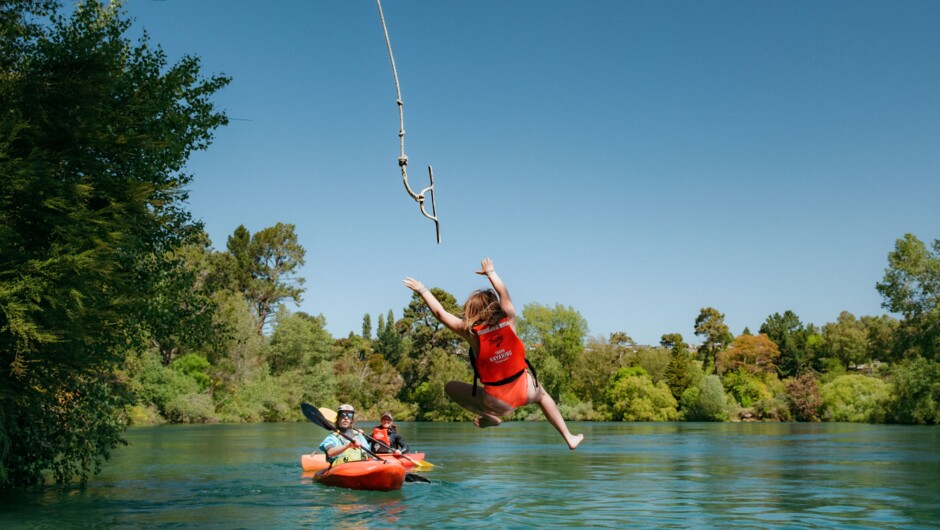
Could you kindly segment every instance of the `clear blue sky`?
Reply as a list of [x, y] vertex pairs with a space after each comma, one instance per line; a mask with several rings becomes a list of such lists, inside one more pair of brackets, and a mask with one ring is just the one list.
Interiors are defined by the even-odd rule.
[[415, 188], [426, 185], [428, 163], [434, 167], [443, 244], [435, 244], [433, 223], [424, 219], [402, 186], [398, 165], [398, 117], [392, 76], [375, 1], [128, 0], [127, 11], [175, 61], [185, 52], [201, 56], [206, 73], [229, 74], [234, 80], [215, 99], [234, 121], [218, 133], [212, 148], [191, 158], [191, 208], [219, 250], [240, 223], [254, 232], [279, 222], [293, 223], [307, 254], [303, 311], [324, 315], [334, 337], [360, 331], [363, 314], [400, 313], [411, 296], [400, 280], [409, 275], [453, 293], [461, 301], [486, 280], [473, 274], [483, 256], [492, 257], [518, 308], [531, 303], [572, 306], [588, 321], [591, 336], [625, 331], [640, 343], [657, 343], [662, 334], [678, 332], [695, 344], [694, 320], [702, 307], [717, 307], [735, 335], [747, 327], [756, 332], [768, 315], [792, 309], [804, 323], [826, 324], [846, 309], [857, 316], [884, 314], [876, 288], [896, 239], [909, 231], [928, 243], [940, 235], [940, 1], [802, 1], [782, 2], [724, 1], [383, 1], [403, 93], [409, 174]]

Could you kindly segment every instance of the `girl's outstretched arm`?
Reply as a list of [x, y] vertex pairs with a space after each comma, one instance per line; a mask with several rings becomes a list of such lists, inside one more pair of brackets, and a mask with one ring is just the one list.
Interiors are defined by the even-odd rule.
[[446, 327], [468, 341], [471, 339], [469, 333], [466, 329], [463, 320], [453, 315], [443, 308], [442, 304], [438, 301], [431, 291], [424, 286], [421, 282], [410, 277], [408, 277], [402, 282], [408, 287], [420, 295], [431, 311], [434, 316]]
[[492, 259], [488, 258], [484, 258], [481, 262], [481, 270], [477, 274], [485, 275], [490, 281], [499, 298], [501, 307], [507, 316], [511, 325], [515, 330], [515, 310], [507, 289], [500, 277], [496, 274]]

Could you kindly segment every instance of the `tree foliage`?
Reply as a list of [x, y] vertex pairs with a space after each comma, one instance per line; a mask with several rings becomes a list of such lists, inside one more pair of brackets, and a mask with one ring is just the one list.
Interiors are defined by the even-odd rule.
[[936, 425], [940, 424], [940, 363], [922, 358], [902, 362], [893, 368], [890, 379], [893, 389], [889, 411], [892, 420], [899, 423]]
[[301, 301], [303, 278], [296, 276], [297, 268], [304, 265], [305, 249], [298, 243], [294, 225], [277, 222], [275, 226], [262, 229], [253, 235], [241, 224], [229, 238], [227, 248], [234, 258], [237, 267], [235, 277], [239, 288], [254, 307], [258, 320], [258, 333], [262, 331], [279, 304], [285, 300], [291, 300], [297, 303]]
[[87, 479], [120, 440], [125, 392], [112, 375], [130, 348], [144, 348], [147, 331], [158, 328], [147, 305], [174, 262], [167, 258], [199, 232], [183, 206], [190, 177], [180, 171], [191, 153], [210, 144], [213, 130], [227, 121], [211, 104], [210, 96], [229, 81], [225, 77], [202, 77], [198, 59], [187, 55], [171, 66], [162, 51], [143, 40], [135, 45], [122, 36], [130, 25], [117, 6], [88, 1], [68, 16], [57, 15], [54, 2], [20, 0], [3, 4], [0, 17], [0, 252], [0, 407], [0, 436], [7, 450], [0, 451], [0, 488], [41, 483], [41, 469], [52, 469], [56, 480]]
[[689, 387], [682, 395], [681, 404], [681, 409], [685, 419], [691, 421], [726, 421], [729, 417], [729, 408], [728, 399], [721, 381], [717, 375], [707, 375], [701, 379], [697, 385]]
[[849, 374], [840, 376], [829, 382], [822, 385], [821, 392], [823, 401], [822, 410], [822, 418], [827, 421], [862, 422], [880, 423], [884, 421], [890, 396], [890, 388], [888, 384], [880, 379], [858, 374]]
[[678, 404], [665, 382], [654, 383], [647, 373], [640, 367], [620, 368], [612, 379], [606, 394], [608, 404], [614, 420], [625, 421], [675, 421], [679, 416], [677, 409]]
[[813, 338], [817, 333], [817, 329], [811, 325], [804, 326], [797, 315], [792, 310], [787, 310], [783, 314], [775, 313], [767, 318], [760, 328], [759, 333], [766, 334], [778, 347], [780, 354], [776, 362], [779, 374], [783, 377], [799, 375], [813, 366], [815, 349], [810, 345], [817, 341]]
[[734, 338], [724, 320], [725, 316], [716, 309], [711, 307], [701, 309], [695, 321], [695, 334], [704, 338], [699, 350], [705, 371], [709, 371], [713, 366], [718, 352], [726, 348]]
[[537, 304], [528, 304], [523, 309], [522, 316], [517, 325], [520, 337], [526, 345], [527, 353], [539, 372], [540, 382], [544, 382], [546, 390], [553, 395], [557, 396], [570, 385], [570, 375], [573, 366], [584, 350], [584, 342], [588, 332], [587, 322], [573, 307], [557, 304], [553, 307]]
[[863, 323], [855, 318], [853, 314], [847, 311], [842, 311], [835, 323], [828, 323], [823, 326], [823, 333], [825, 349], [831, 357], [837, 359], [846, 367], [864, 362], [868, 357], [868, 333]]
[[727, 349], [720, 353], [717, 360], [718, 374], [741, 369], [753, 374], [775, 372], [774, 362], [780, 354], [778, 347], [766, 334], [762, 333], [758, 335], [742, 335], [734, 339]]
[[889, 266], [882, 281], [875, 286], [884, 299], [882, 306], [892, 312], [901, 314], [903, 318], [897, 331], [896, 348], [899, 354], [910, 358], [918, 356], [940, 361], [940, 240], [934, 240], [931, 250], [913, 234], [905, 234], [904, 238], [896, 240], [895, 249], [888, 256]]

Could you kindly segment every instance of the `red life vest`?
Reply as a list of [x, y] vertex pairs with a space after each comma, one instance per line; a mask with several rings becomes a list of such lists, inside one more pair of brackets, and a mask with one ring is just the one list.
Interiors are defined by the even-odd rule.
[[507, 384], [520, 377], [528, 365], [525, 356], [525, 346], [510, 326], [508, 319], [503, 319], [495, 326], [484, 329], [483, 325], [473, 328], [479, 338], [480, 347], [473, 360], [475, 371], [483, 385], [493, 385], [497, 386]]
[[388, 435], [388, 429], [380, 426], [374, 428], [374, 429], [371, 437], [380, 442], [381, 442], [387, 446], [391, 445], [390, 439]]

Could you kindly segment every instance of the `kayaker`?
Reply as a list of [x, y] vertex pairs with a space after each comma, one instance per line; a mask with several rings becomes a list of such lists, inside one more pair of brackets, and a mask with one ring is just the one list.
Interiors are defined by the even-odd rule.
[[336, 425], [337, 429], [355, 441], [350, 441], [336, 433], [331, 433], [320, 444], [319, 448], [326, 456], [327, 461], [332, 465], [334, 463], [356, 461], [368, 459], [369, 457], [360, 447], [369, 448], [369, 443], [361, 433], [353, 428], [355, 421], [355, 411], [353, 406], [349, 404], [343, 404], [338, 407]]
[[[502, 417], [511, 414], [517, 407], [537, 402], [548, 420], [562, 436], [570, 449], [574, 450], [583, 440], [583, 434], [574, 435], [570, 432], [554, 400], [537, 382], [525, 357], [524, 345], [516, 334], [515, 310], [505, 285], [496, 273], [491, 258], [483, 258], [480, 271], [475, 273], [487, 276], [493, 288], [473, 291], [464, 305], [464, 320], [447, 312], [432, 293], [419, 281], [409, 277], [404, 280], [405, 285], [420, 295], [436, 318], [446, 327], [469, 342], [471, 362], [475, 376], [474, 385], [459, 381], [451, 381], [445, 385], [445, 392], [463, 408], [480, 415], [473, 422], [480, 428], [499, 426]], [[481, 392], [476, 391], [477, 378], [484, 384]]]
[[381, 425], [377, 426], [373, 429], [372, 438], [377, 442], [372, 444], [372, 449], [374, 453], [387, 453], [391, 452], [396, 455], [400, 455], [408, 452], [408, 447], [403, 438], [397, 431], [397, 427], [394, 423], [394, 418], [390, 412], [386, 411], [381, 414]]

